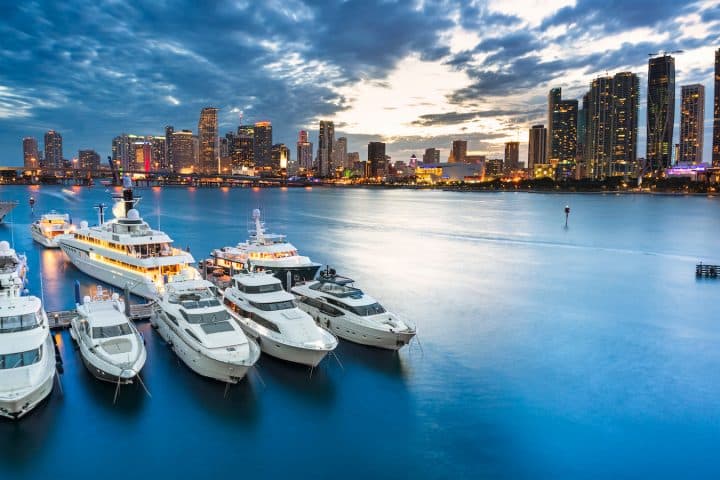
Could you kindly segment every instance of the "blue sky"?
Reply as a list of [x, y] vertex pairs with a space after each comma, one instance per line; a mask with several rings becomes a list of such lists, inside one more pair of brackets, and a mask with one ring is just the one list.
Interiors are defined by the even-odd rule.
[[0, 2], [0, 165], [22, 163], [21, 137], [41, 135], [51, 127], [63, 133], [65, 157], [72, 158], [80, 148], [94, 148], [104, 156], [109, 153], [112, 137], [121, 133], [162, 134], [166, 124], [195, 130], [202, 106], [220, 107], [221, 133], [235, 129], [242, 113], [244, 121], [272, 120], [275, 141], [294, 145], [298, 129], [310, 129], [315, 144], [319, 119], [333, 119], [338, 132], [349, 137], [349, 148], [365, 157], [367, 141], [385, 139], [392, 159], [403, 159], [434, 145], [446, 155], [452, 138], [467, 138], [470, 150], [501, 157], [503, 141], [521, 140], [521, 159], [525, 156], [528, 126], [545, 122], [547, 89], [560, 85], [566, 98], [580, 98], [593, 76], [631, 70], [641, 76], [640, 153], [644, 155], [647, 53], [683, 49], [676, 59], [678, 103], [680, 84], [699, 83], [706, 85], [706, 159], [711, 142], [714, 50], [720, 46], [720, 1], [681, 2], [666, 0], [607, 0], [441, 1], [391, 2], [370, 0], [337, 2], [288, 0], [244, 1], [70, 1]]

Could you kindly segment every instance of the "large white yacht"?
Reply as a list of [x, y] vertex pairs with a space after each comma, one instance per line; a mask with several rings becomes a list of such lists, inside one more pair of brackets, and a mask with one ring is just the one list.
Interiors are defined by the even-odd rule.
[[111, 295], [98, 285], [94, 297], [85, 296], [82, 303], [76, 306], [78, 315], [71, 320], [70, 333], [73, 339], [77, 342], [83, 362], [92, 375], [101, 380], [119, 384], [131, 384], [146, 362], [146, 351], [143, 339], [136, 327], [125, 315], [125, 305], [116, 292]]
[[134, 207], [138, 199], [133, 196], [132, 184], [129, 177], [125, 177], [123, 194], [113, 207], [114, 219], [105, 222], [102, 205], [99, 206], [99, 221], [97, 226], [89, 227], [87, 222], [81, 222], [80, 228], [70, 234], [57, 237], [58, 243], [73, 264], [81, 271], [104, 282], [123, 289], [127, 287], [131, 292], [148, 299], [153, 299], [164, 290], [164, 285], [169, 282], [199, 278], [199, 273], [190, 265], [195, 262], [190, 253], [172, 247], [173, 240], [164, 232], [152, 229], [140, 216], [138, 211]]
[[74, 226], [71, 224], [69, 215], [52, 211], [43, 215], [39, 219], [32, 223], [30, 227], [32, 238], [46, 248], [58, 248], [59, 246], [56, 240], [56, 236], [67, 234], [74, 230]]
[[23, 296], [24, 282], [18, 275], [18, 263], [6, 259], [17, 258], [7, 242], [0, 243], [0, 416], [15, 419], [22, 417], [30, 411], [52, 392], [56, 368], [54, 348], [46, 314], [39, 298], [32, 296]]
[[259, 209], [255, 209], [252, 213], [254, 229], [249, 230], [249, 239], [236, 245], [213, 250], [209, 261], [210, 267], [219, 267], [227, 270], [230, 274], [244, 270], [270, 270], [281, 282], [285, 282], [290, 272], [291, 284], [300, 281], [312, 280], [321, 266], [319, 263], [312, 262], [308, 257], [299, 255], [295, 246], [288, 242], [285, 235], [266, 233], [264, 224], [261, 220], [261, 213]]
[[1, 223], [7, 214], [18, 205], [18, 201], [0, 201], [0, 223]]
[[317, 325], [311, 317], [296, 306], [293, 295], [283, 290], [280, 280], [268, 272], [243, 272], [232, 277], [231, 285], [223, 291], [223, 303], [231, 309], [231, 314], [247, 334], [257, 340], [263, 352], [286, 361], [308, 365], [314, 367], [330, 352], [336, 348], [338, 342], [334, 335]]
[[260, 349], [256, 342], [244, 334], [242, 329], [233, 321], [228, 310], [217, 300], [215, 287], [207, 280], [190, 280], [178, 282], [169, 283], [161, 296], [157, 301], [159, 308], [151, 318], [151, 322], [163, 339], [170, 344], [173, 350], [186, 365], [198, 374], [228, 383], [238, 383], [259, 358]]
[[397, 350], [408, 344], [416, 334], [416, 327], [405, 320], [401, 320], [395, 315], [387, 310], [372, 297], [353, 286], [353, 280], [336, 274], [335, 270], [328, 268], [318, 275], [318, 280], [295, 285], [292, 289], [298, 300], [299, 307], [311, 315], [316, 321], [339, 337], [360, 344], [392, 350]]

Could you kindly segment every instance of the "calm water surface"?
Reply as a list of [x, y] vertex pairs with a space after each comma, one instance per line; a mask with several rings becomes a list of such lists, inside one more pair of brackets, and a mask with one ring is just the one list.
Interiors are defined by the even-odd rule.
[[[720, 477], [720, 318], [718, 307], [720, 281], [697, 281], [693, 275], [696, 260], [720, 263], [720, 198], [594, 195], [472, 194], [381, 190], [177, 189], [142, 189], [141, 213], [152, 225], [168, 232], [180, 247], [189, 246], [196, 259], [219, 247], [245, 240], [251, 208], [261, 207], [271, 231], [286, 233], [301, 252], [346, 274], [391, 309], [418, 322], [420, 342], [395, 355], [342, 342], [336, 351], [343, 367], [329, 357], [315, 373], [262, 356], [259, 369], [224, 396], [224, 386], [197, 376], [180, 363], [148, 324], [140, 324], [150, 353], [143, 375], [152, 397], [133, 386], [123, 389], [117, 405], [112, 404], [114, 386], [99, 383], [86, 372], [67, 332], [59, 334], [65, 366], [61, 394], [57, 387], [49, 400], [21, 422], [0, 422], [0, 479], [69, 478], [274, 478], [284, 476], [323, 478], [495, 478]], [[21, 201], [0, 233], [29, 257], [31, 293], [39, 294], [42, 275], [47, 310], [67, 309], [73, 305], [73, 283], [77, 278], [86, 290], [97, 283], [77, 271], [58, 251], [44, 251], [30, 241], [28, 196], [37, 198], [36, 214], [51, 209], [71, 212], [74, 221], [97, 219], [92, 204], [109, 199], [104, 187], [77, 190], [77, 201], [67, 200], [56, 187], [3, 187], [0, 197]], [[563, 229], [565, 203], [572, 207], [569, 229]]]

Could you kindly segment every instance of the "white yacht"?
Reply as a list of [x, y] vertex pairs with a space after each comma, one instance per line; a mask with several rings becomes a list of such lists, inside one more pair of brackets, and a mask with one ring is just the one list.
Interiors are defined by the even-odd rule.
[[132, 322], [125, 316], [125, 305], [116, 292], [110, 295], [99, 286], [97, 286], [95, 297], [85, 296], [82, 303], [76, 306], [78, 315], [71, 320], [70, 333], [78, 345], [83, 362], [92, 375], [101, 380], [119, 384], [131, 384], [146, 362], [146, 351], [143, 338]]
[[27, 279], [27, 260], [25, 255], [18, 255], [14, 249], [12, 249], [7, 241], [0, 241], [0, 272], [14, 272], [14, 276], [7, 273], [0, 274], [0, 289], [2, 289], [17, 285], [22, 291]]
[[338, 343], [337, 338], [326, 330], [318, 326], [311, 317], [296, 306], [293, 295], [283, 290], [280, 280], [268, 272], [256, 272], [252, 273], [240, 273], [232, 277], [231, 285], [223, 291], [223, 303], [231, 309], [231, 314], [247, 334], [257, 340], [263, 352], [286, 361], [298, 363], [315, 367], [331, 351], [335, 349]]
[[256, 362], [260, 355], [260, 349], [255, 341], [247, 337], [242, 330], [232, 319], [228, 310], [217, 299], [214, 285], [205, 280], [190, 280], [179, 282], [169, 283], [161, 296], [157, 301], [159, 308], [151, 318], [151, 322], [163, 339], [170, 344], [173, 350], [186, 365], [198, 374], [228, 383], [238, 383]]
[[213, 250], [208, 263], [210, 268], [219, 267], [227, 270], [230, 274], [244, 270], [270, 270], [281, 282], [285, 282], [290, 272], [291, 284], [300, 281], [312, 280], [321, 266], [319, 263], [312, 262], [308, 257], [299, 255], [295, 246], [288, 242], [285, 235], [266, 233], [264, 224], [261, 220], [261, 214], [259, 209], [255, 209], [252, 214], [254, 225], [254, 229], [249, 230], [250, 239], [236, 245]]
[[408, 344], [416, 334], [416, 327], [408, 322], [385, 310], [385, 308], [372, 297], [353, 286], [353, 280], [336, 274], [335, 270], [328, 268], [321, 272], [317, 280], [293, 286], [292, 292], [297, 296], [299, 307], [311, 315], [320, 325], [325, 327], [339, 337], [360, 344], [392, 350], [397, 350]]
[[134, 207], [138, 199], [134, 198], [131, 181], [126, 176], [122, 196], [112, 209], [116, 218], [104, 222], [103, 205], [99, 205], [99, 220], [97, 226], [89, 227], [87, 222], [81, 222], [80, 228], [70, 234], [57, 237], [57, 242], [73, 264], [80, 270], [90, 276], [122, 289], [127, 287], [131, 292], [148, 299], [153, 299], [164, 290], [164, 285], [169, 282], [199, 278], [199, 273], [190, 265], [195, 262], [190, 253], [172, 247], [173, 240], [164, 232], [152, 229], [140, 216], [138, 211]]
[[30, 227], [32, 238], [46, 248], [58, 248], [59, 246], [56, 240], [56, 236], [67, 234], [74, 230], [74, 226], [71, 224], [69, 215], [52, 211], [49, 213], [42, 215], [40, 219], [32, 223]]
[[3, 240], [0, 245], [0, 283], [0, 416], [15, 419], [22, 417], [30, 411], [49, 395], [52, 390], [56, 371], [55, 352], [46, 314], [39, 298], [32, 296], [23, 296], [24, 282], [18, 276], [17, 263], [4, 260], [15, 256], [8, 243]]
[[18, 201], [0, 201], [0, 223], [1, 223], [7, 214], [18, 205]]

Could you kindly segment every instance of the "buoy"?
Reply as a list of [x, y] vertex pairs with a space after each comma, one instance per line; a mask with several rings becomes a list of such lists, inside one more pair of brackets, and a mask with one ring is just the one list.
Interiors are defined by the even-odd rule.
[[564, 210], [566, 217], [565, 226], [567, 229], [568, 223], [568, 219], [570, 212], [570, 208], [567, 204], [564, 209]]

